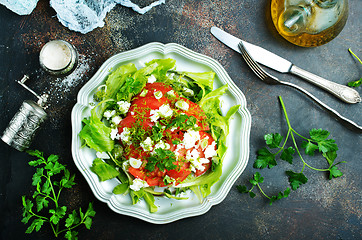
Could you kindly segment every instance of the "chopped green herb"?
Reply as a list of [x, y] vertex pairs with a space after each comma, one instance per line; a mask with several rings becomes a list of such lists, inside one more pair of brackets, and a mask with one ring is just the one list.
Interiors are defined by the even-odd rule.
[[154, 171], [155, 168], [157, 164], [157, 166], [160, 170], [161, 171], [168, 170], [172, 170], [178, 168], [176, 167], [178, 166], [173, 163], [176, 162], [176, 158], [175, 153], [169, 150], [165, 150], [161, 148], [157, 148], [156, 150], [155, 148], [155, 154], [147, 159], [148, 161], [145, 168], [149, 171]]

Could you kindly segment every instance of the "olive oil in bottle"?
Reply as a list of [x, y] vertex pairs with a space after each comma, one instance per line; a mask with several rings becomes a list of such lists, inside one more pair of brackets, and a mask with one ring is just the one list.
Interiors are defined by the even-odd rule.
[[271, 0], [271, 16], [275, 27], [281, 36], [290, 42], [299, 46], [306, 47], [313, 47], [322, 45], [334, 39], [342, 30], [347, 20], [348, 14], [348, 0]]

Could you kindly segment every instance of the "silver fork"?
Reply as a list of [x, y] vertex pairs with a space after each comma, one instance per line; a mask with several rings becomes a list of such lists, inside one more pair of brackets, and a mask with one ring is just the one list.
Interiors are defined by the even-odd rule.
[[304, 89], [294, 84], [287, 82], [281, 81], [277, 78], [271, 75], [261, 68], [259, 64], [252, 58], [241, 42], [239, 44], [239, 48], [241, 52], [242, 57], [243, 57], [247, 64], [258, 77], [263, 81], [268, 84], [275, 85], [286, 85], [298, 90], [306, 95], [312, 99], [316, 103], [338, 120], [345, 126], [350, 129], [358, 133], [362, 133], [362, 127], [357, 124], [351, 120], [341, 115], [335, 110], [330, 107], [321, 101], [313, 95]]

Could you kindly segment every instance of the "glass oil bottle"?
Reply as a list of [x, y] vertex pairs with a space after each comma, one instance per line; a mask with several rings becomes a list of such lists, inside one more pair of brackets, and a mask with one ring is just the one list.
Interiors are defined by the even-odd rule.
[[348, 0], [271, 0], [271, 17], [275, 27], [281, 36], [290, 42], [299, 46], [306, 47], [313, 47], [322, 45], [334, 39], [342, 30], [346, 23], [348, 16]]

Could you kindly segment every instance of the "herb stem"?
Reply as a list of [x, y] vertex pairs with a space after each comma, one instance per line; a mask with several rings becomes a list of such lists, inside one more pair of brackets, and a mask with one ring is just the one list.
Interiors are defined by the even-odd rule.
[[266, 195], [258, 183], [257, 186], [259, 190], [266, 198], [271, 199], [268, 195]]
[[56, 206], [57, 209], [58, 207], [58, 203], [56, 195], [54, 189], [53, 185], [51, 181], [50, 177], [47, 177], [47, 179], [49, 182], [51, 189], [51, 190], [53, 194], [53, 199]]
[[107, 152], [107, 153], [113, 162], [118, 166], [120, 166], [119, 162], [115, 159], [111, 153], [112, 152]]
[[44, 196], [46, 198], [48, 198], [55, 202], [56, 200], [50, 196], [38, 191], [38, 194]]
[[49, 221], [52, 229], [55, 236], [56, 237], [58, 237], [58, 232], [54, 229], [54, 225]]
[[284, 113], [287, 123], [289, 129], [292, 129], [288, 116], [288, 114], [287, 114], [285, 106], [281, 96], [279, 96], [279, 99]]
[[279, 146], [279, 150], [273, 155], [276, 156], [282, 151], [283, 151], [288, 139], [291, 132], [291, 129], [289, 129], [287, 133], [287, 136], [286, 136], [283, 144], [280, 148]]
[[352, 51], [349, 47], [348, 51], [362, 64], [362, 62], [354, 53], [353, 51], [352, 53]]
[[30, 210], [29, 213], [30, 213], [34, 216], [48, 221], [50, 220], [47, 218], [36, 214]]
[[61, 187], [58, 192], [56, 200], [58, 201], [60, 196], [61, 190], [62, 192], [63, 187]]

